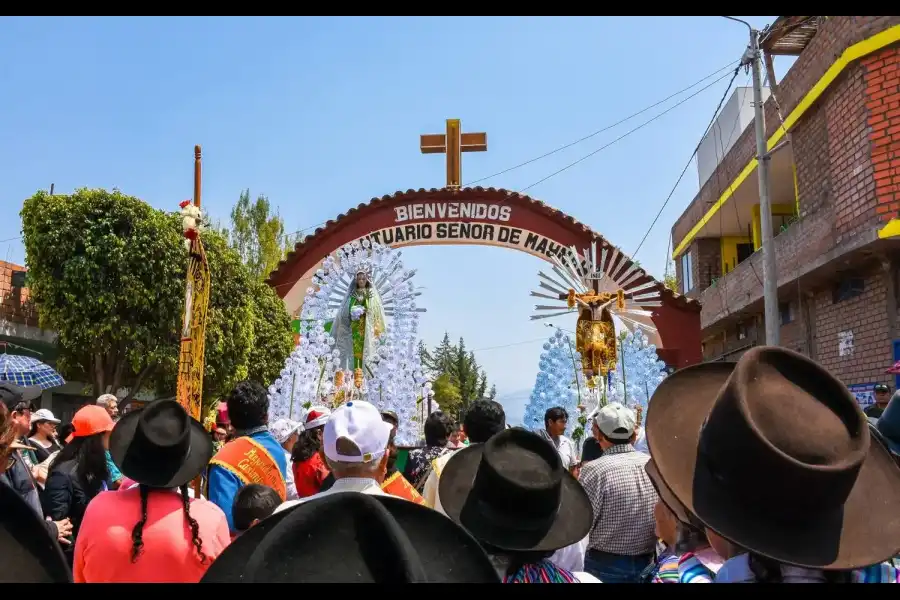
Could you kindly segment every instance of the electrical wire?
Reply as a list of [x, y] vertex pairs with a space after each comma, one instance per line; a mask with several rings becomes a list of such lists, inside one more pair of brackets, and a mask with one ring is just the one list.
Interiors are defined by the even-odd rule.
[[545, 342], [548, 338], [543, 337], [533, 339], [496, 346], [480, 348], [472, 350], [471, 352], [477, 352], [491, 350], [501, 349], [516, 346], [530, 344], [540, 342]]
[[529, 185], [518, 190], [519, 193], [526, 191], [573, 167], [611, 146], [653, 122], [701, 93], [727, 77], [727, 73], [711, 83], [686, 97], [664, 111], [658, 114], [606, 144], [560, 169]]
[[714, 123], [740, 70], [740, 65], [738, 65], [733, 72], [732, 77], [711, 119], [699, 141], [690, 156], [684, 168], [679, 176], [670, 192], [657, 213], [636, 249], [631, 255], [632, 260], [634, 260], [668, 203], [671, 199], [698, 151], [702, 142]]
[[731, 62], [688, 86], [632, 114], [596, 131], [541, 155], [498, 172], [467, 183], [463, 186], [468, 187], [476, 184], [510, 172], [548, 157], [583, 142], [630, 120], [635, 117], [640, 115], [693, 88], [710, 78], [733, 66], [735, 62]]

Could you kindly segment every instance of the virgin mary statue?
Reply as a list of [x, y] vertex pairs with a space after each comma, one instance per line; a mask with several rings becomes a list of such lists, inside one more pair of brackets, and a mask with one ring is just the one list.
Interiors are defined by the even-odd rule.
[[385, 330], [386, 318], [379, 293], [371, 281], [366, 271], [359, 271], [351, 281], [347, 295], [335, 317], [333, 326], [330, 333], [335, 340], [335, 346], [340, 352], [340, 360], [342, 368], [351, 370], [362, 369], [367, 376], [371, 374], [370, 360], [375, 354], [375, 343]]

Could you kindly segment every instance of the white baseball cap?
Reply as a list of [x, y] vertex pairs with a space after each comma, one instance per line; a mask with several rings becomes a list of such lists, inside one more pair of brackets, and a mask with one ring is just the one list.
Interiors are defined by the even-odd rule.
[[[373, 405], [365, 401], [353, 400], [341, 406], [332, 413], [324, 429], [323, 435], [324, 449], [327, 458], [334, 461], [356, 463], [364, 463], [379, 459], [385, 454], [393, 428], [392, 424], [384, 421], [379, 410]], [[355, 444], [361, 452], [357, 455], [343, 455], [337, 452], [337, 440], [343, 437]]]
[[55, 424], [59, 424], [60, 420], [56, 419], [52, 412], [48, 409], [40, 409], [32, 413], [30, 422], [33, 424], [40, 422], [50, 422]]
[[636, 416], [634, 411], [619, 403], [612, 402], [608, 404], [600, 409], [595, 415], [594, 420], [600, 430], [605, 436], [611, 440], [627, 440], [634, 434], [636, 427]]
[[280, 418], [271, 425], [269, 426], [269, 430], [279, 443], [283, 444], [300, 428], [301, 423], [285, 418]]

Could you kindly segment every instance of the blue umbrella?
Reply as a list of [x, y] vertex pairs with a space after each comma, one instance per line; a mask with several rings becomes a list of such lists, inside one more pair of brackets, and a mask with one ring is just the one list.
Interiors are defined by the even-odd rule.
[[54, 388], [65, 384], [65, 381], [60, 374], [48, 365], [36, 359], [24, 356], [7, 354], [0, 354], [0, 381], [7, 381], [16, 385], [26, 387], [36, 385], [44, 389]]

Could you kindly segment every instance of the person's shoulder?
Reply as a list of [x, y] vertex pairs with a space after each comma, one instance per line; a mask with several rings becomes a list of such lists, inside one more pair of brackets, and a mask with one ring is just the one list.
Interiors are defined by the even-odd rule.
[[288, 510], [318, 495], [314, 495], [308, 497], [295, 500], [292, 500], [281, 503], [272, 513], [275, 514]]
[[223, 510], [217, 505], [205, 498], [195, 498], [190, 500], [189, 507], [192, 515], [205, 515], [212, 518], [219, 518], [226, 519], [226, 516]]

